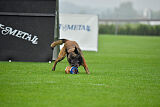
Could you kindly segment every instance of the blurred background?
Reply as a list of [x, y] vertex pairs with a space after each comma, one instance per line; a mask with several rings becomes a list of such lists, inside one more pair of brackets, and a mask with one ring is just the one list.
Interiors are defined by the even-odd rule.
[[60, 13], [64, 13], [81, 14], [91, 14], [98, 15], [99, 19], [99, 34], [112, 34], [119, 35], [117, 34], [128, 35], [151, 35], [160, 36], [160, 8], [159, 3], [160, 5], [160, 0], [60, 0], [59, 3], [60, 8]]

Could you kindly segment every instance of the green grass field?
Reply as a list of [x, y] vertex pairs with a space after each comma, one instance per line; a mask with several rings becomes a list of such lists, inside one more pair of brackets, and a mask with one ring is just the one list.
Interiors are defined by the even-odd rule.
[[100, 35], [99, 38], [99, 48], [98, 52], [83, 52], [89, 67], [91, 74], [87, 75], [82, 67], [79, 68], [80, 74], [76, 75], [69, 74], [65, 74], [64, 68], [69, 65], [68, 64], [66, 59], [61, 62], [57, 64], [56, 72], [51, 72], [52, 64], [47, 63], [25, 62], [0, 62], [0, 107], [160, 107], [160, 37], [130, 36], [122, 36]]

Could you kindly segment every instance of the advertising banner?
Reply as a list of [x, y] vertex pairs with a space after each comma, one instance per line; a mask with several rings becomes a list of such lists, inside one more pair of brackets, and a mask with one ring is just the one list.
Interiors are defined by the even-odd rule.
[[60, 26], [59, 24], [60, 34], [60, 38], [63, 39], [67, 39], [76, 41], [80, 46], [80, 47], [82, 50], [93, 51], [98, 51], [98, 16], [94, 15], [78, 14], [61, 14], [59, 15], [60, 21]]
[[2, 0], [0, 3], [0, 61], [10, 61], [8, 60], [15, 61], [28, 61], [30, 62], [35, 61], [40, 62], [51, 61], [52, 59], [52, 48], [51, 50], [50, 45], [54, 40], [54, 36], [55, 18], [55, 14], [56, 0], [12, 0], [14, 1], [8, 0]]

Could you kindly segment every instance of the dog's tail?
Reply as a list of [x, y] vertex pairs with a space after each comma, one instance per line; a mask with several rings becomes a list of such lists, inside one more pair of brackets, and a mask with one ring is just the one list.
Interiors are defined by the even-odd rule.
[[56, 41], [54, 41], [51, 45], [52, 49], [53, 48], [57, 45], [60, 45], [66, 42], [67, 41], [69, 40], [65, 39], [60, 39]]

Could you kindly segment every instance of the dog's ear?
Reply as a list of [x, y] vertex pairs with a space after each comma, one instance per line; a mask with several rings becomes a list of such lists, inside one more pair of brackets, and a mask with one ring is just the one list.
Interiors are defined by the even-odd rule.
[[77, 48], [75, 47], [74, 53], [75, 52], [77, 54], [79, 54], [79, 52]]

